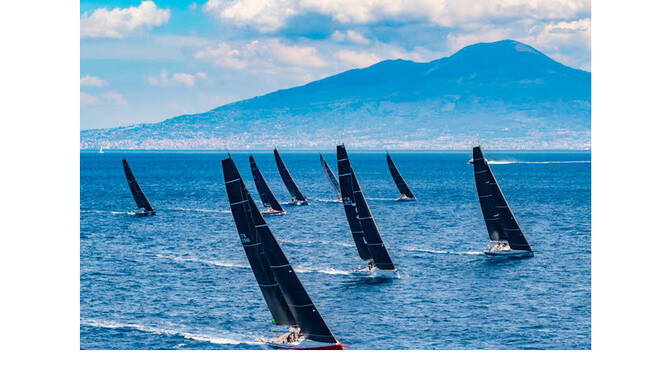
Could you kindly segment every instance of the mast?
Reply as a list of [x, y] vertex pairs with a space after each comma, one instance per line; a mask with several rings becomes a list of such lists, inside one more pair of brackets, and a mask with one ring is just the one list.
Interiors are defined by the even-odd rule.
[[255, 184], [262, 202], [263, 206], [279, 212], [284, 212], [284, 211], [267, 184], [253, 157], [254, 156], [249, 156], [250, 167]]
[[282, 160], [277, 150], [278, 149], [274, 149], [274, 153], [277, 166], [279, 172], [283, 180], [285, 185], [291, 196], [293, 201], [299, 201], [306, 202], [307, 200], [303, 195], [297, 186], [290, 174], [286, 166]]
[[134, 176], [126, 160], [127, 159], [122, 159], [123, 166], [126, 178], [130, 189], [138, 208], [142, 208], [146, 212], [154, 212], [153, 208], [149, 202], [146, 197]]
[[[359, 252], [362, 259], [372, 259], [377, 268], [384, 270], [396, 270], [385, 247], [380, 234], [354, 172], [352, 168], [344, 146], [340, 144], [337, 148], [338, 171], [340, 179], [340, 183], [344, 207], [352, 234]], [[359, 229], [355, 224], [355, 219], [358, 219]], [[367, 256], [364, 248], [368, 250], [369, 258], [364, 258]]]
[[296, 326], [297, 323], [287, 304], [268, 264], [261, 241], [258, 238], [253, 218], [253, 210], [249, 203], [250, 197], [232, 159], [228, 158], [222, 161], [223, 173], [225, 180], [225, 184], [234, 221], [245, 252], [260, 289], [276, 325]]
[[339, 199], [341, 200], [342, 194], [341, 196], [341, 191], [337, 179], [332, 171], [324, 159], [321, 153], [320, 155], [320, 159], [324, 173], [330, 182], [333, 188], [337, 194]]
[[[283, 309], [284, 304], [290, 313], [286, 315], [287, 319], [283, 324], [300, 328], [300, 334], [308, 339], [320, 342], [334, 343], [338, 342], [320, 315], [287, 259], [248, 192], [232, 159], [228, 158], [222, 161], [224, 176], [231, 207], [239, 234], [247, 254], [249, 249], [260, 249], [264, 259], [260, 259], [257, 269], [250, 263], [261, 287], [262, 283], [257, 276], [257, 270], [268, 270], [273, 279], [265, 287], [278, 290], [282, 298], [277, 300], [277, 307]], [[274, 319], [276, 314], [271, 309]]]
[[411, 199], [415, 198], [412, 192], [401, 175], [396, 166], [390, 156], [388, 152], [386, 157], [389, 169], [392, 177], [401, 195]]
[[491, 241], [507, 241], [511, 249], [518, 250], [532, 251], [519, 226], [489, 166], [482, 153], [480, 146], [473, 147], [473, 161], [476, 186], [483, 214]]

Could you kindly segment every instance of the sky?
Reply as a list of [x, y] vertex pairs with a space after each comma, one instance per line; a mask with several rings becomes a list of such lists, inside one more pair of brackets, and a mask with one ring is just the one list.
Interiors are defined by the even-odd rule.
[[591, 70], [591, 1], [551, 0], [276, 0], [139, 1], [80, 2], [80, 89], [81, 129], [106, 128], [142, 123], [152, 123], [183, 114], [204, 112], [224, 104], [307, 83], [350, 69], [365, 67], [386, 59], [403, 59], [426, 62], [450, 55], [464, 47], [475, 43], [512, 39], [528, 44], [565, 65], [586, 70]]

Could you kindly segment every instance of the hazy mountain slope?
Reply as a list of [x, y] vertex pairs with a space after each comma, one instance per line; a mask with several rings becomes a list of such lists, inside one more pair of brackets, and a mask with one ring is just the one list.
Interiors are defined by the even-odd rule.
[[205, 113], [175, 117], [156, 124], [144, 124], [122, 128], [81, 131], [81, 148], [139, 148], [259, 148], [284, 147], [307, 148], [331, 147], [341, 139], [354, 148], [465, 148], [478, 139], [493, 148], [584, 148], [590, 145], [591, 76], [589, 72], [566, 67], [529, 46], [513, 41], [505, 41], [470, 45], [451, 56], [426, 63], [398, 60], [384, 61], [363, 69], [354, 69], [311, 83], [222, 106]]

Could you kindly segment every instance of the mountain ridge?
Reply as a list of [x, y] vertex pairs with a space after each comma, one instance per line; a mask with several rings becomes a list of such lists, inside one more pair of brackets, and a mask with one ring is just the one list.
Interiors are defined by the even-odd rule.
[[365, 68], [353, 69], [302, 85], [227, 104], [203, 113], [182, 115], [153, 124], [142, 124], [117, 128], [81, 131], [81, 148], [103, 147], [149, 149], [268, 148], [275, 145], [291, 148], [331, 147], [341, 138], [355, 148], [448, 149], [465, 147], [477, 137], [492, 141], [491, 148], [531, 148], [584, 149], [590, 146], [591, 73], [568, 67], [550, 58], [532, 47], [513, 40], [470, 45], [447, 57], [427, 62], [417, 62], [401, 59], [385, 60]]

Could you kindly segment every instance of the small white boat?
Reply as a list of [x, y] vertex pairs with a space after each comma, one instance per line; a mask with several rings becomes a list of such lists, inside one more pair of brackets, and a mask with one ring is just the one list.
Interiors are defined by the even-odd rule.
[[99, 154], [103, 154], [104, 152], [103, 153], [103, 148], [101, 147], [99, 151]]

